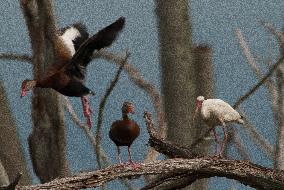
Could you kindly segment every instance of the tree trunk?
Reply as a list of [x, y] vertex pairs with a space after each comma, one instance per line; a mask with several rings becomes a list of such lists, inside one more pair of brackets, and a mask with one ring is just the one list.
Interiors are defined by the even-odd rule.
[[[31, 157], [35, 172], [43, 183], [51, 180], [55, 178], [69, 175], [68, 164], [66, 158], [66, 142], [64, 120], [64, 115], [62, 107], [60, 103], [60, 95], [56, 92], [52, 90], [42, 89], [35, 89], [32, 99], [32, 108], [33, 130], [29, 138], [29, 145]], [[22, 0], [21, 2], [26, 21], [29, 31], [33, 53], [34, 75], [36, 80], [44, 76], [45, 71], [51, 64], [55, 63], [55, 54], [56, 36], [55, 20], [53, 13], [52, 1], [48, 0], [43, 1], [39, 0], [32, 0], [28, 1]]]
[[[196, 73], [196, 83], [198, 87], [196, 90], [196, 97], [199, 96], [203, 96], [207, 99], [208, 98], [214, 98], [213, 87], [213, 66], [212, 55], [212, 51], [210, 47], [205, 45], [200, 45], [202, 46], [195, 46], [193, 50], [194, 54], [194, 58]], [[197, 122], [195, 126], [195, 137], [199, 137], [200, 135], [205, 133], [208, 129], [208, 125], [207, 127], [202, 121], [197, 119], [196, 122]], [[206, 141], [202, 141], [204, 142], [197, 144], [196, 151], [200, 154], [202, 154], [207, 153], [209, 145], [210, 144]]]
[[[8, 101], [6, 97], [6, 93], [2, 81], [0, 81], [0, 122], [1, 135], [0, 142], [0, 150], [1, 170], [0, 168], [1, 174], [1, 178], [3, 177], [5, 178], [5, 172], [9, 177], [8, 181], [14, 179], [18, 172], [22, 172], [23, 174], [19, 184], [30, 184], [31, 182], [28, 170], [27, 172], [27, 167], [22, 149], [20, 142], [18, 138], [18, 135], [15, 123], [13, 118], [12, 113], [9, 107]], [[3, 180], [1, 179], [1, 183], [2, 185]]]
[[[277, 169], [284, 170], [284, 65], [282, 64], [278, 66], [276, 77], [277, 82], [278, 102], [278, 106], [277, 113], [275, 114], [278, 118], [274, 119], [277, 121], [278, 127], [276, 149], [275, 162], [274, 167]], [[283, 57], [284, 54], [284, 44], [282, 44], [280, 50], [280, 51]]]
[[[186, 145], [190, 145], [193, 141], [197, 132], [195, 131], [196, 127], [192, 123], [192, 118], [194, 110], [196, 94], [196, 85], [195, 66], [192, 55], [191, 28], [189, 16], [188, 1], [186, 0], [156, 0], [156, 13], [158, 18], [158, 22], [160, 49], [160, 61], [162, 72], [162, 90], [164, 97], [166, 120], [168, 124], [168, 139], [179, 144]], [[206, 185], [199, 184], [184, 189], [206, 189]]]

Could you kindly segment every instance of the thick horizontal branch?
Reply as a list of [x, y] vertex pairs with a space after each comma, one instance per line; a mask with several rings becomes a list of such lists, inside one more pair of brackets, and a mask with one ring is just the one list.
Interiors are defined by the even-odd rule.
[[[101, 186], [103, 184], [118, 178], [124, 178], [135, 177], [143, 175], [168, 174], [181, 174], [186, 173], [191, 177], [193, 182], [198, 178], [211, 177], [215, 176], [224, 177], [237, 180], [246, 185], [250, 185], [252, 187], [260, 189], [271, 189], [276, 190], [284, 189], [284, 171], [278, 171], [266, 168], [243, 161], [230, 160], [206, 158], [199, 158], [197, 159], [170, 159], [163, 161], [158, 161], [142, 164], [139, 169], [134, 169], [130, 166], [115, 165], [104, 169], [92, 172], [81, 173], [75, 176], [58, 179], [56, 179], [48, 183], [30, 186], [18, 186], [16, 190], [30, 190], [53, 189], [81, 189]], [[196, 179], [194, 179], [196, 175]]]
[[159, 135], [155, 129], [153, 123], [151, 115], [149, 112], [145, 112], [144, 115], [145, 121], [149, 135], [150, 135], [149, 141], [149, 145], [155, 149], [157, 151], [172, 158], [177, 158], [175, 157], [184, 158], [192, 158], [197, 156], [197, 155], [191, 152], [191, 150], [186, 147], [182, 146], [178, 144], [173, 144], [175, 143], [166, 140]]

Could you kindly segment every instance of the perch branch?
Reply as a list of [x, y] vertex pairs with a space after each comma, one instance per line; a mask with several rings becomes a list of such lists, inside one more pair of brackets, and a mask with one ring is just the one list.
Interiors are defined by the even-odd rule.
[[99, 110], [97, 124], [95, 140], [96, 138], [96, 152], [97, 162], [100, 169], [102, 167], [100, 149], [101, 151], [101, 131], [103, 119], [103, 114], [106, 103], [107, 100], [117, 83], [119, 79], [121, 73], [125, 65], [130, 54], [128, 53], [130, 52], [126, 52], [126, 55], [124, 59], [122, 60], [121, 64], [118, 69], [114, 78], [111, 82], [109, 87], [107, 89], [104, 96], [102, 98], [99, 105]]
[[30, 190], [53, 189], [81, 189], [101, 186], [105, 183], [118, 178], [126, 178], [144, 175], [167, 174], [173, 174], [180, 175], [186, 172], [191, 179], [189, 183], [192, 183], [198, 179], [213, 177], [215, 176], [238, 180], [240, 182], [255, 188], [268, 190], [269, 189], [277, 190], [284, 189], [284, 172], [259, 166], [246, 161], [220, 159], [204, 158], [197, 158], [195, 159], [170, 159], [162, 161], [157, 161], [149, 163], [141, 163], [141, 167], [138, 169], [134, 169], [130, 166], [121, 167], [120, 165], [116, 165], [92, 172], [81, 173], [77, 175], [54, 180], [48, 183], [30, 186], [18, 186], [16, 190]]
[[147, 130], [150, 136], [149, 141], [149, 145], [155, 149], [155, 150], [168, 156], [174, 158], [178, 157], [185, 158], [192, 158], [197, 156], [197, 155], [191, 152], [191, 150], [186, 147], [180, 146], [182, 145], [175, 144], [172, 142], [168, 141], [163, 138], [161, 138], [157, 131], [155, 129], [153, 123], [151, 114], [147, 112], [145, 112], [144, 115], [145, 121], [147, 128]]
[[[115, 179], [122, 178], [136, 177], [144, 175], [154, 175], [163, 174], [173, 179], [179, 176], [184, 177], [188, 176], [188, 184], [182, 184], [185, 185], [189, 185], [199, 179], [212, 177], [216, 176], [221, 177], [225, 177], [230, 179], [234, 179], [246, 185], [248, 185], [254, 188], [268, 190], [277, 190], [284, 189], [284, 171], [267, 168], [246, 161], [222, 159], [203, 157], [204, 158], [184, 159], [178, 158], [152, 162], [142, 163], [139, 169], [128, 166], [115, 165], [97, 171], [80, 173], [71, 177], [60, 178], [44, 184], [28, 186], [18, 186], [16, 190], [30, 190], [53, 189], [80, 189], [98, 187], [106, 183]], [[157, 135], [152, 123], [151, 115], [146, 112], [144, 116], [146, 124], [150, 133], [150, 138]], [[174, 155], [173, 153], [169, 153], [170, 155]]]

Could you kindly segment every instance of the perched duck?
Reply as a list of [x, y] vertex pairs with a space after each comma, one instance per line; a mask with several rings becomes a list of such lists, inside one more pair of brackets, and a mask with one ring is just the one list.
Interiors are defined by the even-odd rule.
[[110, 46], [123, 28], [125, 23], [125, 17], [121, 17], [110, 25], [104, 28], [91, 37], [89, 39], [89, 35], [84, 25], [80, 24], [75, 24], [69, 27], [67, 27], [59, 31], [61, 40], [65, 44], [55, 51], [56, 61], [47, 71], [45, 77], [39, 80], [29, 80], [27, 79], [22, 82], [21, 91], [21, 97], [25, 96], [29, 90], [31, 90], [36, 87], [43, 88], [51, 88], [66, 96], [77, 97], [81, 97], [83, 107], [84, 115], [87, 119], [87, 123], [90, 129], [92, 125], [90, 116], [92, 112], [88, 102], [87, 95], [94, 95], [94, 92], [84, 85], [84, 80], [87, 66], [91, 59], [94, 50], [99, 50], [102, 48]]
[[122, 107], [122, 120], [118, 120], [112, 123], [109, 133], [109, 138], [116, 144], [117, 148], [118, 159], [121, 165], [120, 150], [120, 146], [127, 146], [128, 150], [129, 162], [134, 168], [138, 166], [138, 165], [133, 163], [131, 155], [131, 151], [130, 147], [135, 139], [139, 136], [140, 132], [140, 129], [138, 124], [134, 121], [130, 119], [129, 120], [128, 114], [130, 113], [134, 114], [134, 107], [132, 103], [130, 102], [124, 102], [123, 106]]
[[[213, 131], [216, 143], [216, 149], [215, 154], [219, 156], [222, 156], [226, 142], [227, 142], [227, 137], [226, 124], [231, 123], [236, 123], [243, 124], [242, 116], [227, 103], [220, 99], [206, 99], [202, 96], [198, 96], [196, 102], [196, 109], [194, 117], [194, 119], [196, 114], [200, 109], [201, 117], [203, 120]], [[222, 145], [221, 144], [220, 140], [217, 135], [215, 130], [215, 126], [217, 126], [221, 124], [224, 135], [224, 141]], [[218, 151], [218, 144], [219, 146], [220, 144], [221, 148], [219, 152]]]

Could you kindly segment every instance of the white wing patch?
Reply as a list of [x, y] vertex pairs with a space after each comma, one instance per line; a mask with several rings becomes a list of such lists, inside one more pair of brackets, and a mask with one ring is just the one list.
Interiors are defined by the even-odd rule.
[[65, 32], [64, 32], [62, 36], [60, 36], [64, 43], [66, 45], [70, 52], [72, 56], [75, 54], [75, 49], [74, 44], [72, 40], [77, 39], [75, 38], [81, 36], [80, 32], [75, 28], [73, 27], [68, 28]]

